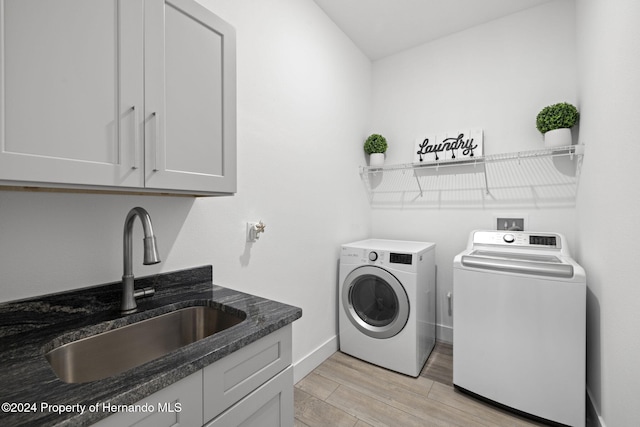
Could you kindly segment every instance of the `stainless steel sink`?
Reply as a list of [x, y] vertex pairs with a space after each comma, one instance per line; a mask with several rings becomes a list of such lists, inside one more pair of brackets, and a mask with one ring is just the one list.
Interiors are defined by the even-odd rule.
[[243, 321], [246, 316], [231, 313], [207, 306], [194, 306], [175, 311], [75, 341], [56, 348], [48, 352], [45, 356], [56, 374], [63, 381], [69, 383], [83, 383], [106, 378], [120, 373], [160, 357], [182, 347], [222, 331]]

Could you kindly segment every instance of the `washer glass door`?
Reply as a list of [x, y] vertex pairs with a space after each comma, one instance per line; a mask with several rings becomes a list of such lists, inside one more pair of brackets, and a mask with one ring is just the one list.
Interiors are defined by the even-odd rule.
[[407, 295], [403, 287], [397, 278], [382, 268], [371, 266], [363, 266], [352, 271], [345, 280], [343, 288], [343, 305], [348, 317], [354, 326], [367, 335], [376, 338], [389, 338], [397, 334], [404, 328], [409, 316], [409, 303]]

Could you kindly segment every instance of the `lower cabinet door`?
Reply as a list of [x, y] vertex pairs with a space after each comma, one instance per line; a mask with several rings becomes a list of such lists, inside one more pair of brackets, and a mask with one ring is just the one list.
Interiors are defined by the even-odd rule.
[[114, 414], [96, 423], [93, 427], [122, 427], [126, 426], [147, 427], [168, 427], [172, 426], [189, 427], [202, 427], [203, 420], [202, 379], [203, 375], [201, 370], [163, 389], [132, 405], [117, 411], [113, 408]]
[[206, 427], [229, 427], [233, 426], [254, 427], [292, 427], [294, 423], [293, 378], [293, 367], [289, 367], [267, 382], [216, 418], [207, 424]]

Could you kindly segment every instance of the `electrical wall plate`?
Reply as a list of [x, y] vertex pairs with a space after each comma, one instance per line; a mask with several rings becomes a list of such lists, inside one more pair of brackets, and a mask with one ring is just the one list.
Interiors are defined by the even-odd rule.
[[494, 214], [494, 222], [493, 227], [498, 230], [523, 231], [527, 229], [528, 223], [528, 215], [519, 213], [502, 213], [498, 214]]
[[256, 242], [260, 237], [260, 233], [264, 233], [266, 226], [261, 220], [258, 222], [247, 222], [247, 242]]
[[256, 242], [258, 238], [255, 227], [258, 223], [256, 222], [247, 222], [247, 231], [246, 235], [247, 239], [247, 242]]

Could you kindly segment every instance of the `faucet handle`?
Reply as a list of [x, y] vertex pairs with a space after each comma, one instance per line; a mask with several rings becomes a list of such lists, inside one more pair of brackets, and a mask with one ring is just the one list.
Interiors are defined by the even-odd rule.
[[153, 296], [155, 293], [155, 288], [151, 287], [148, 287], [140, 289], [134, 290], [134, 298], [144, 298]]

